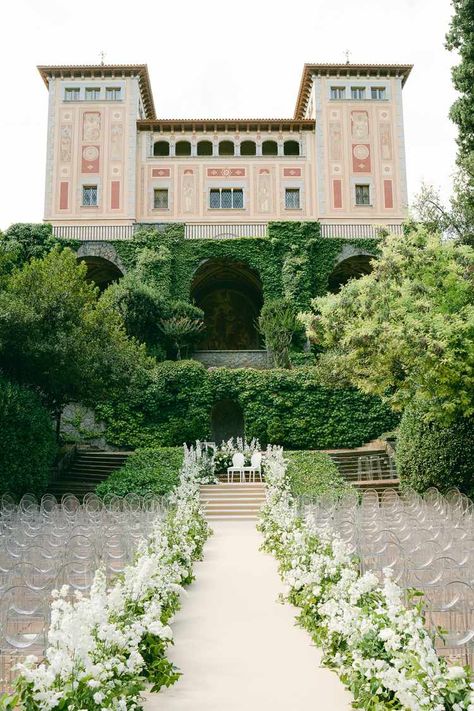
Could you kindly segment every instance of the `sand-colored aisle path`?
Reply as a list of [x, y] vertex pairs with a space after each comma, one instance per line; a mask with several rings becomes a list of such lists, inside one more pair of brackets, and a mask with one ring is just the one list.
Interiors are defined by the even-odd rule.
[[213, 525], [214, 535], [206, 545], [204, 561], [196, 566], [196, 579], [183, 600], [183, 606], [174, 623], [175, 646], [171, 649], [170, 656], [184, 674], [171, 689], [147, 696], [145, 711], [345, 711], [351, 708], [350, 696], [334, 673], [319, 666], [321, 653], [312, 645], [308, 634], [294, 625], [295, 609], [275, 601], [282, 588], [274, 558], [258, 551], [262, 539], [256, 530], [254, 521], [214, 521]]

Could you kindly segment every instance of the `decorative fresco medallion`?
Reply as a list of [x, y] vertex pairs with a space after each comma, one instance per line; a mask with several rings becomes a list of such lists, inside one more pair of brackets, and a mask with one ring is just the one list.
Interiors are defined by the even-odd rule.
[[353, 152], [355, 157], [359, 160], [366, 160], [369, 156], [369, 150], [366, 145], [360, 144], [355, 146], [354, 147]]
[[99, 156], [99, 151], [97, 147], [93, 146], [86, 146], [83, 150], [83, 157], [85, 161], [91, 162], [97, 160]]

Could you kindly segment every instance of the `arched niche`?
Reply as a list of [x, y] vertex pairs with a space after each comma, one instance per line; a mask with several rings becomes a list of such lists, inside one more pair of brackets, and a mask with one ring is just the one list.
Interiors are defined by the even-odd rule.
[[176, 142], [175, 147], [175, 154], [177, 157], [190, 156], [191, 154], [191, 143], [185, 140], [181, 140]]
[[258, 273], [242, 262], [215, 258], [204, 261], [196, 270], [191, 288], [191, 298], [204, 312], [206, 331], [199, 348], [201, 350], [252, 350], [261, 348], [261, 339], [256, 324], [263, 303], [262, 286]]
[[240, 437], [244, 438], [245, 434], [245, 425], [243, 412], [239, 403], [229, 399], [224, 399], [215, 403], [212, 409], [211, 416], [211, 429], [213, 442], [220, 445], [222, 441], [228, 441], [231, 437], [235, 438]]
[[273, 140], [267, 140], [262, 142], [262, 155], [265, 156], [270, 155], [274, 156], [278, 155], [278, 143]]
[[372, 271], [371, 261], [375, 258], [375, 255], [351, 245], [345, 245], [336, 259], [334, 268], [329, 277], [328, 282], [328, 290], [332, 293], [336, 293], [351, 279], [356, 279], [368, 274]]
[[77, 253], [77, 257], [78, 261], [83, 261], [87, 267], [87, 273], [86, 277], [97, 285], [101, 291], [105, 290], [110, 284], [119, 280], [125, 273], [125, 269], [114, 247], [108, 243], [92, 242], [88, 242], [81, 246]]
[[300, 142], [293, 140], [288, 140], [284, 142], [284, 155], [289, 156], [300, 156]]
[[197, 156], [213, 156], [213, 145], [211, 141], [207, 140], [202, 140], [197, 143]]
[[233, 156], [235, 152], [234, 142], [228, 140], [224, 140], [219, 142], [219, 155], [222, 156]]
[[240, 156], [256, 156], [256, 145], [255, 141], [250, 140], [246, 140], [241, 142], [240, 147]]
[[170, 146], [168, 141], [161, 140], [154, 142], [153, 149], [153, 156], [164, 157], [170, 155]]

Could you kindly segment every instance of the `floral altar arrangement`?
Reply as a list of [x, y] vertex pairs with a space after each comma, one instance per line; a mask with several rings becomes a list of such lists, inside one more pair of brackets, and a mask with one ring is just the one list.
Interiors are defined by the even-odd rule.
[[325, 665], [335, 670], [354, 697], [355, 707], [373, 711], [389, 709], [409, 709], [413, 711], [474, 711], [474, 685], [469, 667], [451, 666], [436, 653], [432, 638], [425, 628], [420, 603], [415, 604], [416, 592], [412, 594], [409, 606], [405, 602], [405, 591], [393, 582], [389, 570], [385, 570], [382, 585], [373, 572], [360, 573], [358, 562], [349, 553], [347, 546], [332, 532], [316, 530], [313, 524], [298, 515], [296, 501], [290, 492], [286, 474], [286, 462], [281, 448], [269, 448], [266, 459], [267, 500], [262, 512], [259, 528], [264, 537], [264, 550], [276, 556], [282, 578], [287, 587], [286, 599], [300, 609], [298, 623], [310, 633], [315, 643], [323, 649]]
[[166, 656], [167, 649], [172, 643], [172, 631], [169, 625], [180, 606], [180, 591], [193, 580], [193, 562], [201, 558], [204, 544], [211, 532], [201, 510], [199, 498], [199, 456], [194, 449], [186, 449], [178, 487], [170, 496], [165, 517], [157, 516], [150, 537], [139, 544], [135, 562], [118, 575], [111, 588], [107, 590], [104, 570], [97, 569], [90, 595], [85, 596], [76, 591], [72, 600], [67, 586], [54, 592], [47, 648], [42, 663], [30, 656], [19, 667], [20, 673], [13, 693], [0, 699], [0, 709], [91, 711], [101, 709], [116, 709], [130, 711], [141, 708], [140, 694], [148, 686], [153, 692], [173, 684], [181, 674]]

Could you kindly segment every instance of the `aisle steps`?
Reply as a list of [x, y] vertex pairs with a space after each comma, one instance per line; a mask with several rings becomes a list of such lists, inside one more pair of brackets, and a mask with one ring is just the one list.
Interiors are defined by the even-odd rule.
[[265, 500], [265, 484], [259, 483], [221, 483], [214, 485], [201, 485], [200, 494], [207, 520], [256, 520], [260, 509]]

